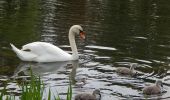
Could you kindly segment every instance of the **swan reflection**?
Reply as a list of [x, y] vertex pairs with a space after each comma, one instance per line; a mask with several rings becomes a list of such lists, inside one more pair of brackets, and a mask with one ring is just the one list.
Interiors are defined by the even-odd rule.
[[80, 87], [84, 86], [86, 82], [87, 76], [81, 75], [82, 74], [78, 72], [77, 69], [79, 66], [79, 61], [69, 61], [67, 62], [62, 62], [44, 63], [29, 63], [24, 62], [20, 63], [15, 71], [13, 77], [11, 78], [18, 79], [30, 80], [26, 78], [29, 77], [30, 77], [30, 67], [32, 71], [35, 75], [42, 77], [41, 78], [45, 81], [47, 82], [44, 82], [48, 84], [52, 84], [54, 85], [66, 83], [70, 80], [72, 84], [78, 87]]
[[14, 73], [13, 77], [21, 76], [30, 75], [30, 67], [32, 71], [32, 72], [37, 75], [42, 76], [47, 75], [45, 74], [49, 74], [61, 72], [65, 72], [70, 69], [71, 66], [72, 70], [71, 72], [74, 77], [75, 75], [73, 74], [76, 74], [76, 69], [79, 65], [78, 61], [67, 61], [65, 62], [59, 62], [45, 63], [41, 63], [23, 62], [19, 64]]

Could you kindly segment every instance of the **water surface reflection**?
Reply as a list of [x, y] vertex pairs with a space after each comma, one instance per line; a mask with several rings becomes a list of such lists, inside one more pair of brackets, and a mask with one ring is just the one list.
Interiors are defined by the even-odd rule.
[[[70, 77], [72, 81], [73, 91], [73, 96], [78, 93], [91, 91], [95, 88], [101, 89], [102, 95], [102, 100], [115, 99], [142, 99], [146, 98], [142, 93], [142, 88], [146, 85], [154, 83], [158, 79], [162, 79], [164, 86], [164, 92], [160, 95], [147, 96], [147, 98], [154, 99], [159, 98], [169, 98], [170, 90], [170, 51], [169, 53], [170, 47], [170, 30], [169, 28], [170, 24], [169, 15], [170, 6], [169, 8], [170, 1], [165, 1], [149, 0], [145, 1], [141, 0], [128, 0], [124, 1], [120, 0], [86, 0], [82, 1], [78, 0], [42, 0], [44, 1], [36, 0], [31, 0], [26, 2], [23, 0], [18, 3], [17, 0], [0, 0], [0, 70], [0, 82], [2, 83], [7, 80], [11, 82], [7, 86], [12, 86], [17, 88], [16, 82], [11, 81], [14, 79], [22, 79], [29, 80], [29, 67], [32, 66], [33, 72], [41, 76], [47, 87], [51, 87], [54, 94], [57, 90], [64, 100], [69, 82]], [[70, 47], [68, 41], [68, 29], [74, 24], [80, 24], [84, 29], [87, 34], [87, 40], [83, 42], [76, 37], [76, 41], [80, 57], [79, 62], [33, 63], [22, 63], [11, 50], [9, 43], [12, 42], [18, 47], [30, 42], [41, 41], [49, 42], [60, 47], [70, 53]], [[118, 75], [115, 71], [117, 67], [123, 66], [128, 67], [128, 63], [137, 63], [142, 66], [135, 69], [139, 74], [138, 76], [134, 77], [124, 76]], [[84, 83], [80, 82], [84, 79]], [[14, 92], [18, 91], [16, 88]]]

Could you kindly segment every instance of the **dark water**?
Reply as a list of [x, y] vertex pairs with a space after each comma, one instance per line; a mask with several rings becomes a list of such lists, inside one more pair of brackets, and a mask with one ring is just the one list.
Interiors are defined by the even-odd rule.
[[[99, 88], [102, 93], [102, 100], [133, 99], [140, 99], [149, 98], [154, 99], [158, 98], [166, 99], [170, 98], [170, 45], [170, 1], [160, 0], [1, 0], [0, 3], [0, 69], [0, 85], [2, 90], [4, 85], [7, 85], [8, 93], [17, 95], [19, 92], [19, 88], [16, 80], [26, 80], [29, 74], [29, 68], [31, 65], [34, 72], [42, 77], [48, 90], [49, 86], [54, 93], [58, 92], [61, 98], [65, 99], [70, 77], [73, 82], [73, 96], [78, 93], [83, 92], [91, 92], [95, 88]], [[60, 47], [70, 53], [70, 49], [68, 39], [68, 31], [70, 26], [76, 24], [80, 24], [84, 29], [87, 35], [86, 41], [82, 41], [78, 38], [76, 39], [80, 57], [79, 62], [67, 62], [45, 63], [33, 63], [21, 62], [12, 51], [8, 43], [13, 43], [19, 48], [24, 44], [35, 41], [42, 41], [49, 42]], [[142, 94], [142, 88], [149, 84], [153, 83], [158, 79], [162, 79], [164, 84], [163, 93], [159, 95], [146, 96]], [[122, 76], [117, 74], [115, 71], [116, 67], [124, 66], [128, 67], [128, 63], [137, 63], [142, 66], [135, 69], [139, 74], [137, 77]], [[81, 86], [74, 81], [85, 77], [86, 83]]]

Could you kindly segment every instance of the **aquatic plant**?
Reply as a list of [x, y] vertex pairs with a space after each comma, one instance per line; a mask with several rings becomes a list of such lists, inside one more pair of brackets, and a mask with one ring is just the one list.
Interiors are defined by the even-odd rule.
[[71, 82], [70, 82], [67, 93], [67, 100], [71, 100], [72, 98], [72, 89]]
[[30, 82], [26, 83], [27, 82], [23, 82], [22, 87], [21, 85], [22, 89], [21, 96], [21, 100], [42, 100], [44, 88], [43, 82], [40, 80], [40, 77], [37, 78], [37, 77], [32, 74], [31, 73], [31, 78]]
[[[41, 82], [41, 78], [35, 75], [34, 76], [31, 69], [30, 74], [31, 78], [30, 81], [26, 82], [22, 82], [20, 88], [21, 86], [21, 92], [20, 99], [23, 100], [44, 100], [42, 99], [49, 100], [53, 100], [51, 99], [57, 100], [61, 100], [59, 96], [58, 94], [57, 97], [54, 95], [52, 95], [50, 88], [48, 92], [48, 96], [47, 98], [43, 98], [44, 96], [45, 86], [43, 82], [42, 80]], [[0, 93], [0, 100], [15, 100], [15, 96], [9, 95], [4, 94], [6, 93], [6, 88], [4, 88]], [[72, 87], [70, 82], [67, 92], [67, 99], [65, 100], [71, 100], [72, 98]]]

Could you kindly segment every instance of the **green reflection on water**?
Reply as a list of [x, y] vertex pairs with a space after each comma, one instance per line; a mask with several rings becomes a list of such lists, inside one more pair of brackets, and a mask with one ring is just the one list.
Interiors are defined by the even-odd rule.
[[[1, 61], [0, 62], [0, 66], [2, 66], [0, 74], [12, 75], [13, 70], [15, 70], [17, 61], [18, 60], [14, 54], [9, 48], [10, 48], [9, 43], [13, 43], [20, 48], [20, 46], [24, 44], [29, 42], [38, 40], [39, 36], [39, 26], [38, 28], [39, 22], [39, 13], [40, 15], [39, 9], [40, 9], [39, 5], [39, 1], [37, 0], [4, 0], [0, 1], [0, 57]], [[2, 69], [6, 68], [5, 69], [5, 70]], [[11, 68], [8, 67], [10, 66]]]
[[0, 6], [2, 7], [0, 19], [0, 39], [1, 42], [0, 43], [2, 46], [5, 45], [9, 45], [10, 41], [11, 42], [17, 45], [29, 42], [30, 41], [37, 40], [38, 38], [39, 30], [38, 32], [39, 8], [39, 1], [37, 0], [30, 0], [32, 1], [24, 0], [8, 0], [6, 1], [2, 2]]

